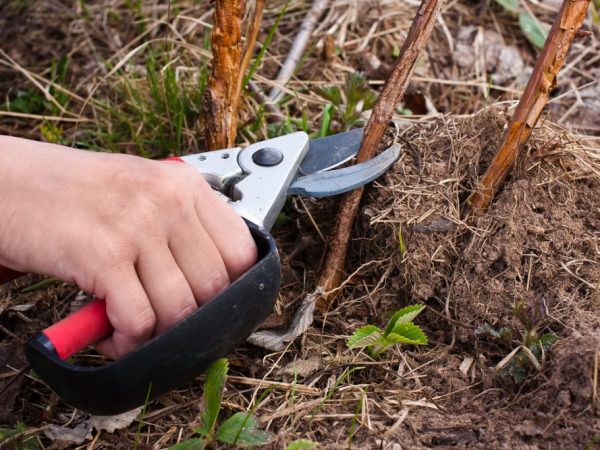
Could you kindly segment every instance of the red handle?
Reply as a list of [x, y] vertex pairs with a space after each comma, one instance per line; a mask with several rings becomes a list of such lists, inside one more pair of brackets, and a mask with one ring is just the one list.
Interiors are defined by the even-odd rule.
[[[41, 332], [48, 338], [61, 359], [65, 359], [83, 349], [109, 336], [113, 330], [106, 313], [106, 308], [105, 301], [101, 299], [95, 299], [81, 309], [49, 327]], [[0, 284], [10, 281], [23, 274], [4, 267], [0, 265]]]
[[61, 359], [65, 359], [83, 349], [111, 335], [113, 328], [107, 316], [105, 300], [101, 299], [95, 299], [76, 312], [68, 316], [64, 319], [54, 324], [42, 331], [53, 345], [55, 350]]

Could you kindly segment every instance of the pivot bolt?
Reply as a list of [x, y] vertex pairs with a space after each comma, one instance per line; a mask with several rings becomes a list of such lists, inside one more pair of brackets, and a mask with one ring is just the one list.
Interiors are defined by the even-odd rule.
[[260, 166], [265, 167], [270, 167], [278, 165], [284, 158], [283, 154], [280, 150], [273, 148], [264, 148], [257, 151], [252, 155], [252, 159], [254, 163]]

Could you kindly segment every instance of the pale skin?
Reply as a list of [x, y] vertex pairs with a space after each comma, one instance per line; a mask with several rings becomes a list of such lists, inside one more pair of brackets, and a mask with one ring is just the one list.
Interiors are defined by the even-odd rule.
[[115, 331], [112, 336], [97, 344], [99, 351], [111, 358], [119, 358], [153, 336], [168, 329], [208, 301], [254, 264], [257, 250], [247, 227], [239, 216], [216, 195], [196, 170], [182, 163], [151, 161], [133, 156], [91, 152], [22, 139], [0, 136], [0, 265], [22, 272], [39, 273], [77, 284], [81, 289], [106, 300], [108, 317]]

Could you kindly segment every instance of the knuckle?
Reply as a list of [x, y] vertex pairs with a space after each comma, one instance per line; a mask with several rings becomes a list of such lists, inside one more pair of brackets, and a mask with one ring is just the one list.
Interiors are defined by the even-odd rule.
[[257, 259], [257, 253], [258, 253], [256, 245], [253, 239], [249, 235], [247, 240], [246, 238], [238, 247], [237, 255], [236, 260], [236, 275], [238, 276], [244, 273], [254, 265]]
[[151, 308], [146, 308], [145, 310], [138, 313], [135, 317], [135, 319], [126, 329], [127, 334], [136, 339], [142, 339], [152, 335], [153, 332], [157, 323], [155, 314]]
[[199, 292], [200, 299], [196, 299], [203, 303], [213, 299], [214, 297], [228, 286], [230, 282], [229, 278], [225, 270], [216, 272], [211, 275], [205, 277], [200, 289], [200, 294]]
[[123, 236], [119, 233], [113, 230], [106, 230], [94, 234], [92, 241], [92, 254], [99, 255], [103, 255], [106, 262], [111, 264], [129, 262], [134, 259], [134, 249], [130, 242]]
[[160, 327], [162, 329], [167, 329], [175, 325], [185, 318], [192, 314], [197, 308], [195, 304], [193, 305], [188, 305], [184, 307], [177, 311], [175, 311], [167, 317], [161, 320]]

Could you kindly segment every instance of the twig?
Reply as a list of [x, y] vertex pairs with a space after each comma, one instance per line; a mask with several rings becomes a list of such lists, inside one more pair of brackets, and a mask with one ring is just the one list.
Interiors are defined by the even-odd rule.
[[248, 83], [248, 87], [259, 103], [264, 106], [265, 110], [269, 113], [268, 118], [269, 121], [275, 123], [280, 123], [285, 122], [286, 118], [282, 111], [268, 98], [260, 88], [254, 81], [250, 80]]
[[307, 14], [294, 41], [286, 59], [283, 64], [275, 81], [275, 85], [269, 94], [269, 98], [274, 102], [278, 101], [282, 94], [282, 87], [286, 85], [291, 78], [306, 49], [307, 45], [320, 17], [329, 5], [330, 0], [315, 0], [310, 10]]
[[253, 18], [247, 33], [246, 45], [244, 51], [241, 61], [237, 82], [235, 96], [236, 110], [239, 103], [244, 82], [245, 75], [249, 66], [250, 61], [252, 57], [255, 43], [260, 29], [266, 0], [256, 0]]
[[[421, 50], [427, 42], [434, 26], [443, 0], [423, 0], [419, 9], [414, 19], [394, 69], [383, 90], [375, 106], [366, 128], [364, 137], [356, 161], [361, 162], [371, 159], [375, 153], [381, 141], [395, 110], [403, 96]], [[333, 293], [342, 281], [344, 273], [344, 267], [351, 230], [363, 192], [363, 188], [359, 188], [346, 195], [342, 203], [335, 232], [326, 261], [323, 275], [320, 280], [319, 285], [325, 293]], [[327, 308], [327, 304], [333, 299], [333, 295], [322, 295], [317, 305], [318, 309], [322, 310]]]
[[531, 134], [543, 110], [549, 99], [550, 94], [556, 85], [557, 74], [562, 66], [573, 40], [577, 37], [586, 15], [590, 0], [565, 0], [554, 22], [533, 72], [511, 120], [505, 132], [495, 157], [480, 183], [476, 192], [472, 194], [468, 200], [469, 207], [479, 210], [487, 208], [498, 191]]
[[241, 57], [241, 32], [243, 16], [245, 9], [245, 0], [217, 0], [215, 4], [214, 23], [211, 35], [211, 43], [213, 55], [212, 72], [209, 78], [205, 101], [203, 102], [206, 125], [205, 131], [207, 148], [211, 150], [234, 147], [237, 128], [237, 105], [236, 96]]

